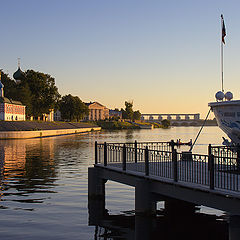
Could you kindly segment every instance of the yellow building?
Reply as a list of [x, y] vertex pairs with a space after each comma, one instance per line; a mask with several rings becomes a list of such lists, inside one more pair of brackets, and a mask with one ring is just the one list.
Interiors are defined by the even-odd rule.
[[92, 120], [90, 121], [100, 120], [104, 120], [109, 118], [109, 109], [104, 106], [101, 104], [97, 102], [92, 102], [88, 103], [84, 103], [88, 106], [89, 110], [89, 114], [86, 118], [86, 120]]

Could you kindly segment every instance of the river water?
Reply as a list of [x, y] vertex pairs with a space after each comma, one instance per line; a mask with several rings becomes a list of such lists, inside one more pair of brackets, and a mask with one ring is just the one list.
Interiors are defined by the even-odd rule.
[[[194, 140], [200, 128], [196, 127], [177, 127], [169, 129], [109, 131], [93, 132], [86, 134], [23, 140], [0, 140], [0, 179], [1, 183], [0, 202], [0, 240], [15, 239], [43, 239], [47, 240], [54, 239], [79, 239], [83, 240], [94, 239], [133, 239], [130, 234], [134, 233], [133, 215], [134, 205], [134, 188], [112, 182], [106, 183], [106, 206], [109, 214], [118, 217], [119, 221], [112, 223], [112, 227], [105, 228], [101, 226], [89, 226], [87, 185], [88, 181], [87, 176], [88, 168], [94, 165], [94, 142], [131, 142], [135, 140], [140, 141], [166, 141], [179, 139], [183, 142]], [[226, 137], [218, 127], [205, 127], [202, 132], [194, 148], [194, 152], [206, 153], [208, 144], [221, 144], [222, 136]], [[220, 211], [202, 207], [199, 212], [220, 216], [225, 215]], [[182, 230], [188, 240], [187, 231]], [[130, 237], [125, 236], [128, 231]], [[164, 239], [171, 239], [164, 235]], [[125, 221], [124, 227], [120, 226]], [[157, 207], [161, 209], [161, 204]], [[212, 235], [211, 239], [216, 239]]]

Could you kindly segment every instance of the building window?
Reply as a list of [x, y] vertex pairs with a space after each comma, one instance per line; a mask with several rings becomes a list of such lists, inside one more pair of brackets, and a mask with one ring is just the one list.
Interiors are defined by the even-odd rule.
[[225, 112], [224, 115], [226, 117], [235, 117], [235, 112]]

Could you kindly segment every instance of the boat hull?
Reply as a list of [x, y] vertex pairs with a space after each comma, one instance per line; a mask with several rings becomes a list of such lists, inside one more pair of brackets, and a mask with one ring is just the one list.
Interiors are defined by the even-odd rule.
[[218, 126], [223, 130], [232, 141], [232, 143], [236, 144], [240, 144], [240, 100], [236, 100], [238, 101], [232, 101], [214, 102], [207, 104], [210, 106], [212, 111], [213, 111], [217, 121]]

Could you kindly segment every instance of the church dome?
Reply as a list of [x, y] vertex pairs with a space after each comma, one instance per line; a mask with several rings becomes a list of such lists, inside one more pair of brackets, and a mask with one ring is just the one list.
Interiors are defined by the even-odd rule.
[[17, 71], [13, 74], [13, 78], [17, 81], [19, 81], [23, 80], [24, 76], [24, 72], [21, 71], [20, 66]]

